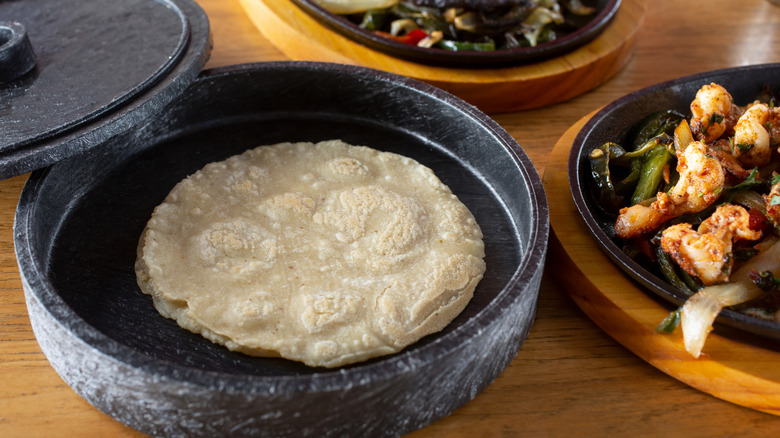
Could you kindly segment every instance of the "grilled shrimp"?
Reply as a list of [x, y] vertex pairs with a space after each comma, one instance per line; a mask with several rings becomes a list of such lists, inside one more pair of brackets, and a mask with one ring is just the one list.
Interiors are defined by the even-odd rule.
[[[767, 130], [770, 136], [771, 144], [780, 144], [780, 107], [774, 106], [769, 108], [770, 113], [768, 118], [764, 126]], [[780, 148], [778, 148], [778, 152], [780, 152]]]
[[724, 133], [731, 123], [731, 115], [739, 110], [733, 103], [732, 95], [723, 87], [714, 83], [702, 87], [697, 93], [690, 105], [692, 116], [690, 121], [691, 129], [698, 139], [708, 143], [717, 139]]
[[780, 228], [780, 203], [776, 203], [780, 198], [780, 182], [779, 182], [772, 185], [770, 192], [766, 195], [762, 195], [766, 203], [766, 217], [771, 220], [775, 227]]
[[770, 116], [770, 108], [761, 103], [755, 103], [748, 107], [741, 117], [738, 120], [734, 129], [735, 133], [734, 138], [734, 146], [733, 155], [739, 158], [739, 161], [747, 167], [751, 167], [760, 166], [768, 163], [771, 157], [771, 150], [770, 145], [771, 141], [770, 134], [764, 126]]
[[678, 182], [668, 193], [659, 192], [656, 199], [649, 207], [639, 204], [621, 209], [615, 226], [615, 230], [618, 236], [625, 239], [639, 236], [656, 229], [664, 222], [683, 214], [700, 211], [712, 204], [717, 198], [725, 183], [725, 172], [717, 159], [708, 155], [706, 145], [698, 141], [690, 143], [683, 151], [677, 151], [678, 162], [677, 169], [680, 175]]
[[740, 239], [755, 240], [761, 238], [761, 232], [753, 230], [749, 227], [750, 218], [748, 212], [741, 206], [727, 204], [717, 208], [715, 212], [701, 224], [695, 232], [689, 223], [681, 223], [669, 227], [662, 233], [661, 248], [673, 258], [681, 268], [691, 275], [698, 277], [706, 285], [710, 285], [728, 280], [733, 262], [731, 255], [733, 242]]

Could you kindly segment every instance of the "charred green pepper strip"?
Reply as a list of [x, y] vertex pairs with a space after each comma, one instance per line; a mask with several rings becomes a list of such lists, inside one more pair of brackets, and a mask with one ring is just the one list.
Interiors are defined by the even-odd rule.
[[672, 260], [671, 256], [662, 250], [660, 246], [656, 246], [655, 249], [657, 261], [662, 274], [672, 285], [678, 288], [688, 295], [695, 293], [695, 289], [691, 289], [686, 281], [685, 281], [678, 275], [675, 262]]
[[600, 202], [608, 208], [613, 209], [619, 207], [619, 203], [615, 189], [612, 180], [610, 169], [610, 163], [611, 149], [614, 144], [610, 143], [605, 143], [604, 145], [591, 151], [589, 155], [589, 159], [591, 166], [591, 172], [593, 179], [596, 184], [597, 191]]
[[412, 4], [407, 2], [399, 2], [390, 8], [391, 12], [399, 17], [404, 18], [416, 18], [422, 15], [422, 9], [416, 7]]
[[[647, 143], [633, 152], [627, 152], [618, 144], [609, 142], [593, 150], [590, 155], [592, 173], [598, 187], [601, 201], [610, 208], [615, 209], [619, 208], [617, 194], [628, 195], [633, 192], [640, 177], [643, 163], [640, 157], [658, 146], [658, 141], [647, 142]], [[611, 164], [630, 168], [630, 173], [620, 181], [613, 181], [610, 168]]]
[[[631, 198], [631, 205], [639, 203], [656, 195], [660, 184], [663, 179], [663, 174], [664, 168], [667, 164], [674, 156], [664, 144], [658, 144], [649, 152], [646, 160], [644, 160], [637, 185]], [[658, 137], [656, 137], [647, 143], [657, 142]]]
[[624, 148], [615, 143], [609, 142], [602, 145], [602, 149], [608, 152], [612, 164], [627, 166], [632, 164], [635, 158], [640, 157], [648, 152], [658, 145], [661, 141], [657, 140], [653, 142], [649, 141], [647, 142], [639, 148], [631, 152], [626, 152]]
[[647, 141], [645, 144], [631, 152], [627, 152], [621, 147], [612, 143], [608, 143], [611, 145], [610, 152], [614, 164], [625, 166], [630, 166], [633, 168], [635, 159], [641, 157], [658, 145], [658, 142]]
[[644, 149], [640, 149], [639, 151], [634, 151], [630, 157], [628, 152], [619, 157], [614, 157], [613, 163], [628, 167], [630, 170], [627, 176], [615, 184], [615, 191], [627, 196], [634, 192], [634, 188], [639, 180], [639, 176], [642, 172], [642, 160], [638, 158], [642, 155], [635, 155], [635, 153], [641, 151], [642, 154], [648, 151]]
[[656, 332], [661, 333], [670, 333], [674, 332], [679, 325], [681, 321], [681, 307], [669, 313], [669, 315], [662, 320], [656, 328]]
[[631, 194], [636, 186], [641, 172], [641, 160], [636, 160], [636, 165], [631, 167], [630, 173], [624, 178], [620, 181], [615, 183], [615, 189], [616, 193], [622, 194], [627, 196]]
[[654, 140], [648, 141], [633, 151], [627, 152], [621, 147], [613, 143], [608, 143], [610, 154], [610, 164], [631, 168], [628, 174], [620, 181], [615, 183], [615, 191], [620, 194], [629, 194], [633, 192], [639, 181], [644, 161], [640, 158], [659, 145], [661, 141], [665, 142], [669, 140], [668, 136], [664, 135]]
[[679, 276], [685, 283], [688, 287], [688, 290], [696, 292], [703, 287], [702, 283], [694, 277], [689, 274], [683, 270], [679, 270]]
[[622, 158], [627, 152], [619, 145], [611, 142], [607, 142], [602, 145], [599, 149], [600, 149], [604, 152], [609, 154], [609, 159], [611, 163]]
[[360, 27], [369, 31], [374, 31], [381, 30], [388, 16], [387, 9], [380, 10], [370, 10], [365, 13], [361, 22]]
[[[630, 172], [624, 179], [617, 183], [615, 188], [617, 192], [628, 196], [633, 192], [639, 180], [641, 173], [643, 160], [640, 159], [641, 155], [635, 156], [629, 160], [621, 159], [629, 154], [626, 154], [620, 159], [613, 160], [617, 163], [623, 164], [627, 161], [630, 168]], [[646, 149], [640, 148], [643, 154], [648, 151]]]
[[660, 144], [661, 140], [658, 138], [652, 138], [646, 142], [634, 151], [625, 153], [621, 158], [626, 159], [631, 159], [640, 157], [644, 155]]
[[463, 42], [448, 40], [442, 40], [436, 44], [436, 46], [447, 50], [456, 51], [495, 51], [495, 45], [494, 41], [480, 42]]
[[635, 135], [632, 143], [635, 149], [640, 147], [653, 138], [663, 133], [672, 135], [676, 127], [685, 117], [681, 114], [673, 110], [662, 111], [651, 114], [643, 119], [638, 125], [638, 129]]

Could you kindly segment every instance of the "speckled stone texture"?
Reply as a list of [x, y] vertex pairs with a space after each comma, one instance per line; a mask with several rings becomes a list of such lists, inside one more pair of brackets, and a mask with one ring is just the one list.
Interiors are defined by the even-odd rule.
[[141, 120], [152, 115], [181, 94], [202, 70], [211, 51], [211, 36], [206, 15], [193, 0], [14, 0], [0, 2], [0, 20], [16, 21], [24, 27], [37, 60], [34, 69], [12, 81], [0, 81], [0, 178], [7, 178], [49, 165], [102, 144], [108, 139], [135, 127]]
[[400, 436], [447, 415], [473, 398], [498, 376], [515, 355], [532, 324], [536, 307], [536, 291], [541, 274], [540, 269], [529, 288], [479, 333], [464, 341], [461, 347], [444, 353], [433, 361], [397, 360], [378, 375], [369, 370], [334, 379], [329, 376], [320, 380], [314, 375], [305, 385], [290, 385], [283, 380], [247, 379], [247, 390], [236, 389], [226, 381], [223, 388], [218, 376], [207, 386], [186, 382], [187, 372], [166, 375], [131, 366], [88, 346], [55, 320], [31, 293], [26, 294], [32, 324], [42, 349], [54, 368], [71, 388], [97, 408], [121, 422], [153, 436], [183, 437], [250, 436], [309, 436], [316, 437], [339, 436]]
[[35, 67], [36, 59], [35, 53], [31, 45], [25, 28], [21, 23], [15, 22], [0, 22], [0, 86], [17, 79], [28, 73]]
[[[410, 79], [358, 67], [304, 62], [282, 62], [234, 66], [205, 72], [185, 93], [157, 116], [86, 154], [33, 173], [22, 193], [15, 221], [15, 246], [33, 327], [42, 349], [58, 373], [79, 394], [103, 412], [132, 427], [155, 436], [396, 436], [408, 433], [452, 412], [491, 383], [515, 356], [533, 322], [548, 237], [548, 211], [541, 181], [521, 148], [502, 128], [478, 110], [445, 92]], [[150, 298], [139, 291], [133, 269], [137, 240], [152, 211], [179, 180], [206, 164], [258, 145], [289, 141], [318, 141], [333, 137], [409, 156], [432, 169], [472, 212], [484, 233], [487, 270], [467, 308], [441, 332], [425, 337], [400, 353], [337, 369], [310, 368], [284, 359], [255, 358], [235, 353], [184, 330], [155, 311]]]

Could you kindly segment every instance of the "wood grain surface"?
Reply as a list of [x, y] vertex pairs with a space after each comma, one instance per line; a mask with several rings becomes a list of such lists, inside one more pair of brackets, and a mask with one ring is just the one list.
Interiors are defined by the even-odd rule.
[[[540, 293], [537, 321], [517, 357], [490, 387], [452, 414], [410, 435], [414, 437], [620, 436], [680, 436], [693, 437], [776, 436], [780, 428], [780, 417], [724, 401], [666, 375], [612, 338], [581, 311], [564, 288], [552, 280], [555, 276], [578, 275], [559, 263], [549, 262]], [[539, 170], [544, 172], [556, 143], [572, 125], [596, 109], [632, 91], [675, 77], [726, 67], [780, 61], [780, 9], [766, 0], [687, 0], [650, 0], [629, 62], [604, 84], [569, 101], [533, 110], [498, 114], [493, 117], [521, 144]], [[66, 386], [43, 357], [31, 330], [13, 250], [13, 214], [26, 175], [0, 182], [0, 390], [0, 437], [135, 437], [142, 436], [96, 410]], [[274, 47], [255, 27], [238, 0], [197, 0], [208, 14], [214, 37], [214, 50], [208, 66], [287, 59], [283, 52]]]
[[446, 90], [468, 101], [486, 112], [494, 113], [530, 109], [568, 100], [600, 85], [622, 68], [630, 56], [646, 10], [646, 0], [623, 0], [622, 5], [608, 27], [591, 42], [563, 55], [535, 63], [495, 69], [463, 68], [424, 65], [394, 57], [366, 47], [330, 29], [287, 0], [240, 0], [246, 11], [263, 35], [292, 59], [344, 63], [371, 67], [421, 80]]

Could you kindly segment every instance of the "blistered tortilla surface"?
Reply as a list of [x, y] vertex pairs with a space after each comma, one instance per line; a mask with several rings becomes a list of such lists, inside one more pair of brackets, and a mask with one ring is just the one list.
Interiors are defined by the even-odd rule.
[[424, 336], [441, 330], [465, 308], [485, 270], [482, 234], [472, 214], [428, 168], [407, 157], [333, 140], [319, 143], [288, 143], [258, 147], [220, 162], [212, 163], [178, 183], [154, 212], [140, 239], [135, 269], [140, 289], [153, 297], [156, 309], [183, 327], [237, 352], [260, 356], [279, 356], [314, 366], [335, 367], [397, 352]]

